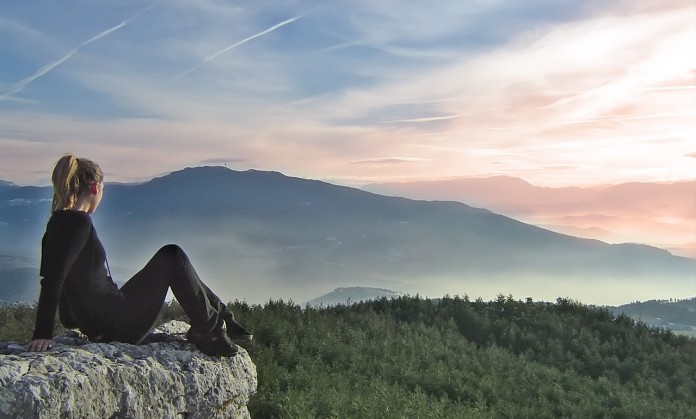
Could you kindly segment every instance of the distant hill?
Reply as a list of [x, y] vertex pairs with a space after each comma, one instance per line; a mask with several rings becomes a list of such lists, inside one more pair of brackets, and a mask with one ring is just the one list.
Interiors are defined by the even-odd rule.
[[34, 263], [29, 259], [20, 257], [0, 254], [0, 305], [7, 303], [13, 303], [17, 302], [30, 303], [38, 299], [39, 287], [40, 287], [39, 280], [38, 269]]
[[616, 307], [607, 307], [617, 315], [623, 313], [628, 315], [637, 320], [652, 326], [667, 328], [674, 330], [696, 331], [696, 297], [688, 299], [654, 300], [626, 304]]
[[333, 291], [313, 299], [306, 302], [305, 305], [316, 306], [323, 306], [325, 307], [340, 304], [348, 304], [372, 300], [384, 297], [389, 298], [393, 298], [402, 295], [402, 293], [380, 288], [364, 287], [339, 287]]
[[430, 181], [365, 185], [363, 189], [371, 192], [414, 199], [458, 201], [474, 206], [480, 206], [510, 217], [559, 232], [585, 238], [594, 238], [613, 243], [630, 242], [644, 243], [667, 249], [679, 255], [696, 258], [696, 181], [686, 181], [667, 183], [629, 183], [599, 187], [576, 187], [552, 188], [535, 186], [521, 179], [507, 176], [496, 176], [484, 178], [464, 178]]
[[[643, 245], [616, 245], [559, 234], [458, 202], [430, 202], [385, 196], [313, 180], [289, 177], [277, 172], [236, 171], [221, 167], [188, 168], [138, 185], [107, 185], [102, 205], [93, 218], [117, 281], [123, 281], [140, 269], [162, 244], [179, 243], [188, 253], [201, 276], [224, 298], [264, 301], [271, 297], [304, 301], [339, 287], [367, 286], [423, 295], [465, 294], [490, 298], [500, 293], [551, 300], [566, 295], [589, 303], [608, 304], [678, 295], [691, 295], [696, 271], [696, 260], [673, 256], [661, 249]], [[21, 187], [0, 193], [0, 253], [33, 258], [38, 267], [39, 245], [49, 212], [51, 188]]]
[[19, 186], [11, 182], [0, 179], [0, 193], [1, 193], [7, 190], [18, 188]]

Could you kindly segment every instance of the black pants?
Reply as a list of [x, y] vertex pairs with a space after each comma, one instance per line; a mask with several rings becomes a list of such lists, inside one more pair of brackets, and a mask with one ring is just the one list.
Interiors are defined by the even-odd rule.
[[220, 315], [228, 310], [226, 306], [200, 279], [183, 250], [178, 245], [166, 245], [159, 250], [146, 265], [120, 288], [122, 295], [105, 319], [102, 340], [112, 340], [135, 344], [139, 343], [149, 334], [164, 303], [168, 289], [171, 288], [174, 296], [188, 316], [192, 327], [199, 332], [206, 333], [214, 329], [222, 319]]

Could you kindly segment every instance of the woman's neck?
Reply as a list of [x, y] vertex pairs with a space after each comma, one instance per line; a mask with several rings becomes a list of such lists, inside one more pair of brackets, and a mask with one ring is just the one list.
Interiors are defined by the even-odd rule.
[[78, 211], [86, 212], [87, 213], [91, 213], [93, 212], [92, 203], [88, 196], [82, 195], [77, 200], [73, 208], [71, 209]]

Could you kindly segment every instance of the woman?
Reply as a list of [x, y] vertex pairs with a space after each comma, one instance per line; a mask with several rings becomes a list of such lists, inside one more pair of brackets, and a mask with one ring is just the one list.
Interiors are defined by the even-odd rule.
[[191, 325], [186, 337], [201, 351], [211, 356], [234, 356], [239, 349], [232, 340], [250, 340], [252, 335], [237, 323], [225, 304], [201, 281], [183, 250], [175, 245], [163, 246], [153, 257], [144, 268], [119, 289], [111, 278], [104, 249], [93, 226], [90, 214], [97, 209], [102, 199], [104, 187], [102, 170], [92, 161], [67, 154], [57, 161], [52, 176], [54, 191], [51, 215], [43, 238], [40, 271], [42, 278], [33, 339], [28, 345], [30, 351], [46, 351], [53, 347], [54, 318], [58, 309], [62, 325], [69, 328], [78, 328], [94, 341], [115, 341], [138, 344], [147, 336], [163, 304], [169, 287], [189, 318]]

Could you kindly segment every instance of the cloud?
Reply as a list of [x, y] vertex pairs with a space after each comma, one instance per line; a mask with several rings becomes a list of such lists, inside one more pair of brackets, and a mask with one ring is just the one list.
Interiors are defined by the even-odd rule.
[[62, 57], [56, 61], [48, 64], [41, 68], [35, 73], [19, 82], [9, 90], [1, 94], [0, 95], [0, 101], [13, 95], [25, 89], [30, 84], [36, 80], [50, 72], [54, 68], [68, 60], [83, 47], [90, 44], [107, 35], [125, 26], [125, 22], [121, 22], [121, 23], [100, 33], [86, 41], [82, 43]]
[[42, 38], [42, 34], [39, 32], [31, 28], [14, 21], [1, 17], [0, 18], [0, 32], [5, 32], [14, 35], [18, 38]]
[[[38, 83], [31, 96], [40, 99], [30, 105], [5, 97], [0, 118], [2, 149], [0, 174], [22, 169], [8, 156], [21, 156], [36, 171], [67, 149], [99, 157], [121, 177], [143, 176], [208, 161], [216, 163], [220, 156], [243, 156], [240, 166], [282, 171], [296, 176], [321, 177], [359, 182], [359, 178], [441, 177], [495, 173], [522, 174], [539, 184], [589, 183], [635, 179], [696, 176], [689, 154], [693, 152], [693, 63], [688, 54], [694, 34], [693, 5], [672, 0], [659, 6], [639, 0], [628, 3], [535, 1], [522, 5], [508, 1], [480, 2], [444, 1], [435, 6], [425, 3], [406, 8], [402, 2], [343, 1], [312, 7], [311, 13], [299, 14], [308, 7], [306, 2], [235, 4], [214, 1], [190, 2], [170, 0], [167, 7], [105, 41], [80, 51], [80, 64], [63, 73], [50, 109], [51, 90]], [[236, 48], [282, 27], [271, 42], [255, 42], [252, 48]], [[56, 39], [83, 39], [81, 27]], [[302, 16], [301, 24], [289, 26], [287, 16]], [[190, 78], [174, 78], [186, 67]], [[549, 167], [576, 168], [552, 172]], [[21, 151], [23, 141], [35, 142]], [[208, 71], [195, 71], [213, 62]], [[655, 141], [660, 138], [674, 139], [669, 143]], [[243, 39], [226, 47], [231, 39]]]
[[157, 3], [147, 7], [136, 13], [122, 22], [97, 34], [85, 41], [84, 41], [57, 60], [42, 67], [33, 74], [20, 81], [8, 90], [0, 94], [0, 101], [9, 99], [15, 94], [20, 92], [36, 80], [46, 75], [52, 70], [65, 62], [75, 55], [79, 50], [120, 29], [142, 14], [150, 10], [160, 4], [164, 0], [161, 0]]
[[458, 118], [462, 115], [447, 115], [445, 116], [440, 116], [422, 117], [406, 119], [400, 119], [384, 121], [383, 123], [387, 124], [400, 123], [419, 123], [430, 122], [445, 121]]
[[38, 203], [46, 202], [50, 202], [52, 200], [50, 199], [32, 199], [17, 198], [6, 201], [7, 204], [11, 206], [25, 206], [34, 205]]
[[227, 165], [225, 164], [242, 163], [247, 163], [251, 160], [244, 158], [211, 158], [209, 159], [202, 159], [199, 163], [204, 165], [211, 164], [217, 165], [222, 164]]
[[386, 157], [384, 158], [374, 158], [351, 161], [350, 164], [367, 164], [374, 165], [393, 164], [414, 163], [424, 161], [424, 159], [412, 157]]
[[233, 49], [245, 44], [250, 41], [263, 36], [280, 28], [298, 20], [301, 16], [295, 16], [295, 17], [285, 20], [265, 30], [255, 34], [235, 43], [228, 46], [220, 50], [207, 58], [197, 65], [188, 69], [178, 76], [183, 76], [188, 74], [198, 69], [207, 63], [211, 61], [217, 57]]

